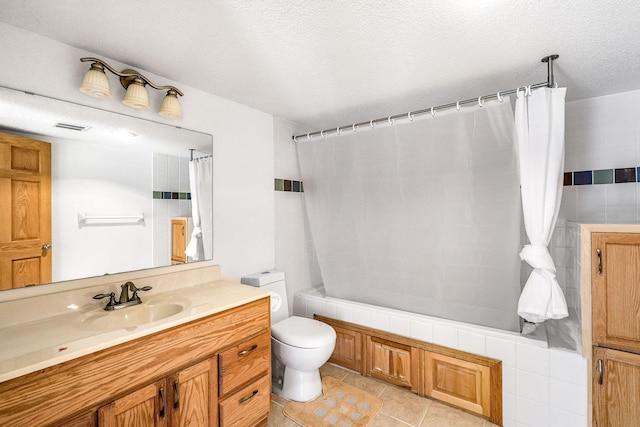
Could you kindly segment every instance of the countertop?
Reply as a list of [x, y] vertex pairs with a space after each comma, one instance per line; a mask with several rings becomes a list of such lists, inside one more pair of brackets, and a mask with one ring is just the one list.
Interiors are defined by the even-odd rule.
[[91, 320], [115, 314], [120, 315], [130, 308], [109, 312], [93, 306], [83, 309], [70, 307], [69, 312], [29, 322], [21, 323], [0, 328], [0, 383], [5, 381], [129, 341], [220, 312], [269, 296], [270, 292], [259, 288], [243, 285], [235, 281], [223, 279], [149, 295], [140, 295], [144, 303], [149, 305], [171, 303], [185, 307], [181, 312], [159, 320], [133, 327], [104, 331], [91, 326]]

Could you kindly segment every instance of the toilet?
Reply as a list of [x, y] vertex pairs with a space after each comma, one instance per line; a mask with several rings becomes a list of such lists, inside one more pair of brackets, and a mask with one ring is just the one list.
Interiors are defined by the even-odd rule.
[[336, 341], [336, 332], [331, 326], [313, 319], [297, 316], [289, 316], [288, 302], [286, 292], [284, 271], [271, 270], [242, 277], [241, 283], [262, 288], [271, 291], [271, 335], [272, 357], [272, 386], [273, 392], [289, 400], [301, 402], [306, 402], [314, 399], [322, 393], [322, 386], [319, 369], [323, 364], [327, 362], [333, 352]]

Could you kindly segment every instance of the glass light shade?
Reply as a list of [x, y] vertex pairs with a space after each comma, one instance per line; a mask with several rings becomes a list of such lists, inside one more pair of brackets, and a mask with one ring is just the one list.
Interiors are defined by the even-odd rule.
[[124, 99], [122, 101], [123, 104], [136, 109], [149, 109], [149, 103], [148, 94], [144, 86], [144, 84], [136, 80], [135, 80], [128, 85]]
[[174, 119], [178, 119], [182, 118], [181, 106], [178, 98], [176, 93], [171, 90], [167, 94], [163, 99], [159, 112], [159, 115], [168, 118]]
[[104, 70], [97, 69], [92, 67], [85, 75], [82, 83], [79, 89], [83, 94], [97, 98], [104, 99], [110, 98], [111, 96], [108, 79], [104, 71]]

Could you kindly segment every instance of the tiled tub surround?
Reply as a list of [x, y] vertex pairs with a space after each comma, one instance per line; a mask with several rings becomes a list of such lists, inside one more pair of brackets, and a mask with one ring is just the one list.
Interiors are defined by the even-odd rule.
[[364, 304], [327, 297], [315, 289], [296, 293], [294, 299], [293, 314], [310, 317], [316, 314], [382, 330], [428, 342], [501, 360], [503, 364], [503, 415], [505, 427], [583, 427], [587, 425], [587, 361], [578, 353], [547, 347], [546, 340], [529, 338], [515, 333]]
[[[117, 274], [48, 285], [0, 292], [0, 382], [4, 381], [113, 346], [238, 306], [265, 297], [269, 292], [222, 278], [219, 266], [212, 266], [204, 262]], [[115, 292], [118, 298], [121, 283], [132, 280], [138, 287], [153, 286], [152, 290], [140, 294], [143, 303], [166, 302], [183, 305], [184, 309], [175, 315], [149, 323], [129, 328], [102, 331], [83, 326], [80, 322], [92, 313], [105, 313], [103, 308], [107, 300], [93, 300], [91, 296], [101, 293]], [[122, 313], [131, 307], [107, 314]]]

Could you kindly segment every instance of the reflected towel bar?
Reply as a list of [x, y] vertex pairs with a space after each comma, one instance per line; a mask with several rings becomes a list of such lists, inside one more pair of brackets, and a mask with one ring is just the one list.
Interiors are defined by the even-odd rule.
[[78, 213], [78, 222], [79, 226], [85, 225], [98, 224], [133, 224], [143, 222], [145, 218], [143, 213], [138, 214], [134, 215], [89, 215], [85, 213]]

